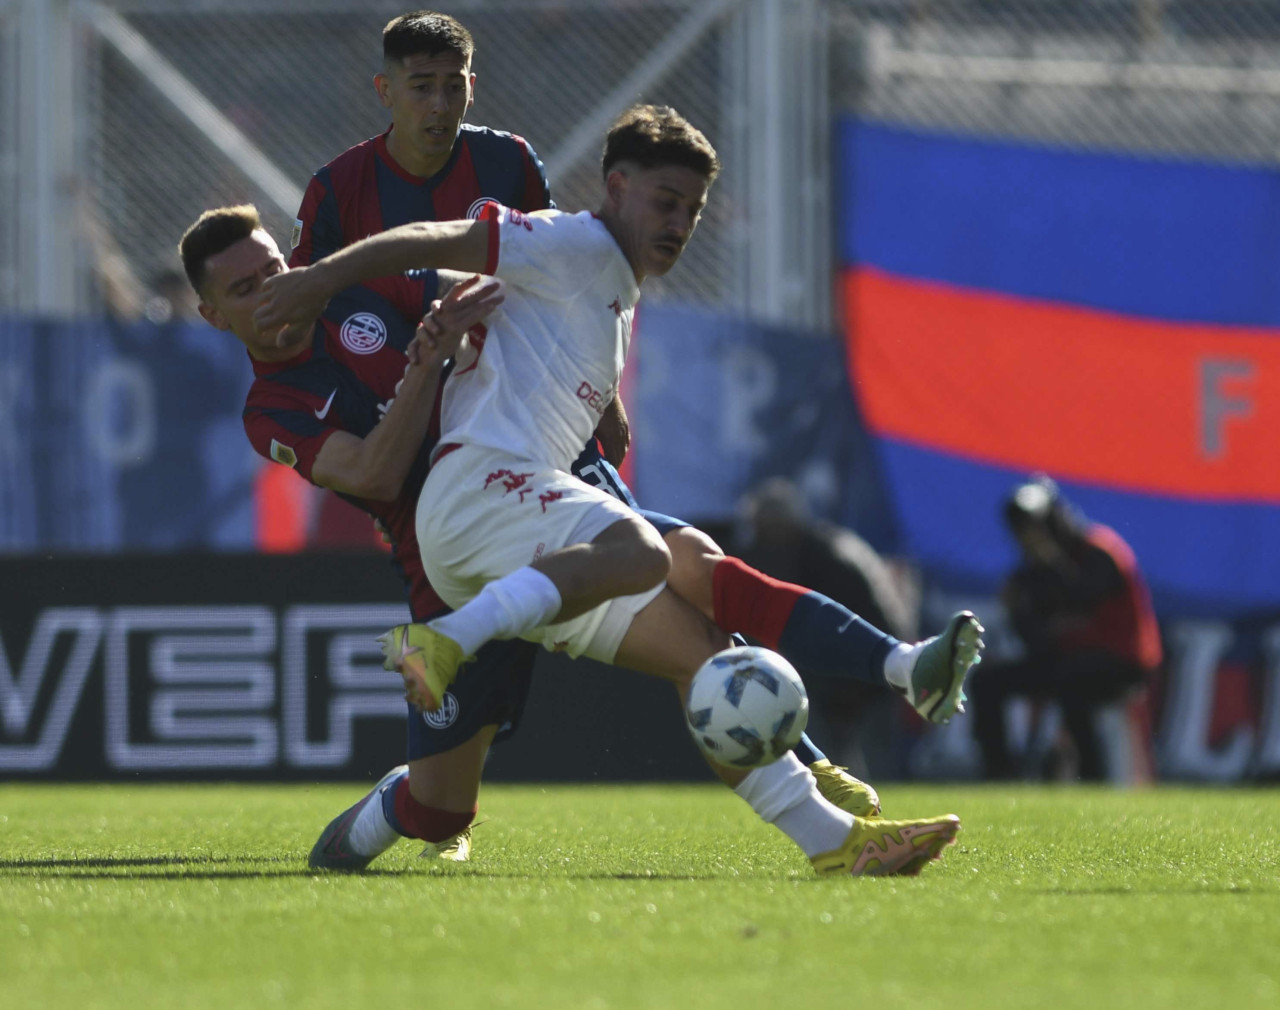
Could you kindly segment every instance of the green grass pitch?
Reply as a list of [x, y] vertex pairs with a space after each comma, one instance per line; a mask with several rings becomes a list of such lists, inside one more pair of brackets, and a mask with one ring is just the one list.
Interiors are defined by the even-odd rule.
[[959, 843], [917, 879], [815, 880], [800, 854], [727, 791], [714, 787], [491, 787], [484, 794], [473, 862], [459, 867], [422, 861], [404, 841], [361, 876], [312, 874], [305, 856], [324, 822], [360, 795], [358, 786], [40, 786], [0, 785], [0, 1003], [5, 1007], [277, 1007], [747, 1008], [1280, 1007], [1280, 792], [1174, 789], [1119, 793], [1084, 789], [887, 787], [881, 793], [890, 816], [957, 811], [965, 823]]

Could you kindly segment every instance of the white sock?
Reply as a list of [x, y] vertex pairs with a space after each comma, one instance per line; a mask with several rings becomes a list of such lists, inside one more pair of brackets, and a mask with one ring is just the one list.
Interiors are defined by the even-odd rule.
[[472, 655], [485, 643], [494, 639], [509, 639], [552, 622], [561, 609], [561, 597], [554, 583], [541, 572], [526, 566], [486, 585], [478, 595], [456, 611], [428, 623], [431, 627], [457, 642], [465, 655]]
[[776, 762], [754, 770], [734, 789], [764, 821], [774, 824], [802, 848], [809, 857], [832, 851], [843, 843], [853, 826], [853, 816], [825, 800], [818, 791], [813, 774], [790, 752]]
[[887, 654], [884, 663], [884, 677], [889, 684], [905, 691], [909, 688], [911, 674], [918, 654], [924, 643], [911, 645], [900, 643]]
[[375, 790], [368, 796], [356, 817], [348, 836], [349, 843], [355, 851], [362, 855], [369, 856], [377, 855], [389, 848], [403, 836], [389, 823], [384, 812], [382, 794], [386, 788], [395, 788], [400, 779], [395, 779], [387, 786]]

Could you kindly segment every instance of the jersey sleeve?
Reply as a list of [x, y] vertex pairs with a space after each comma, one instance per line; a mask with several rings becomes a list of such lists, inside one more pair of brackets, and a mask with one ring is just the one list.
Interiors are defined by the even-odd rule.
[[260, 403], [247, 405], [243, 417], [244, 428], [254, 449], [266, 459], [291, 467], [307, 480], [314, 484], [312, 472], [315, 459], [331, 435], [340, 429], [331, 426], [316, 418], [312, 410], [304, 406], [287, 404], [282, 401], [274, 404]]
[[554, 209], [555, 205], [551, 198], [549, 185], [543, 164], [530, 144], [523, 137], [516, 136], [512, 137], [520, 146], [523, 169], [523, 188], [513, 196], [511, 206], [527, 213], [539, 210]]
[[423, 269], [366, 282], [366, 286], [389, 300], [406, 320], [412, 321], [414, 325], [430, 310], [432, 301], [439, 297], [440, 284], [437, 270]]
[[591, 283], [611, 260], [608, 244], [613, 240], [593, 226], [587, 215], [572, 215], [557, 211], [543, 211], [531, 215], [490, 202], [481, 215], [489, 223], [489, 256], [485, 272], [515, 286], [553, 300], [568, 301]]
[[310, 265], [341, 249], [344, 245], [336, 196], [328, 182], [328, 171], [321, 169], [309, 182], [293, 226], [289, 264], [291, 268]]

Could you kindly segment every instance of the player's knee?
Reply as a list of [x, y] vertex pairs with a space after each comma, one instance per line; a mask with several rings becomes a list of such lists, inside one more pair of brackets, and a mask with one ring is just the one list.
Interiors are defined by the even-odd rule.
[[713, 616], [714, 573], [716, 565], [726, 557], [718, 544], [709, 536], [700, 530], [685, 526], [669, 531], [664, 539], [670, 550], [672, 558], [671, 567], [667, 579], [671, 589], [709, 617]]
[[630, 567], [638, 583], [643, 583], [635, 592], [643, 592], [658, 585], [667, 579], [672, 566], [672, 555], [670, 549], [655, 529], [645, 522], [636, 523], [638, 534], [635, 538], [630, 559]]
[[615, 595], [632, 595], [645, 592], [657, 586], [665, 580], [671, 567], [671, 553], [658, 531], [647, 522], [637, 518], [623, 519], [610, 526], [593, 543], [597, 556], [597, 574], [607, 570], [607, 577]]
[[664, 538], [676, 562], [683, 560], [691, 563], [714, 564], [725, 557], [723, 550], [712, 537], [701, 530], [691, 526], [678, 526], [668, 531]]

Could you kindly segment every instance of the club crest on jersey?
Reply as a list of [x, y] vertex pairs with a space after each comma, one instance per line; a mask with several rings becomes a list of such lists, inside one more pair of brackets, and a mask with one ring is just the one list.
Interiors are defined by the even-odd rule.
[[353, 353], [363, 355], [375, 353], [385, 345], [387, 338], [386, 324], [377, 315], [367, 312], [360, 312], [352, 315], [341, 325], [340, 338], [342, 345]]
[[295, 219], [291, 233], [290, 246], [291, 249], [296, 249], [300, 242], [303, 230], [303, 221], [300, 219]]
[[496, 209], [501, 206], [498, 202], [489, 197], [480, 197], [474, 201], [469, 207], [466, 213], [466, 218], [472, 220], [479, 220], [487, 204], [493, 204]]
[[290, 467], [295, 467], [297, 463], [297, 457], [295, 452], [292, 448], [281, 443], [277, 439], [272, 439], [270, 450], [270, 454], [272, 459], [277, 462]]
[[421, 712], [424, 721], [430, 728], [440, 730], [447, 728], [455, 722], [459, 714], [460, 706], [455, 696], [450, 692], [446, 692], [443, 697], [441, 706], [436, 712]]

